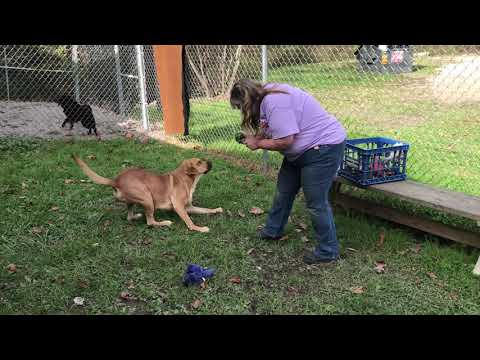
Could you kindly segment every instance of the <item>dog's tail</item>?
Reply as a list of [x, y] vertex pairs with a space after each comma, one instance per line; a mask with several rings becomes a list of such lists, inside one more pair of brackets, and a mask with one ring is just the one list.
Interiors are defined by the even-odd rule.
[[76, 155], [72, 155], [72, 157], [76, 163], [81, 169], [85, 175], [87, 175], [93, 182], [97, 184], [110, 186], [114, 186], [114, 181], [110, 179], [102, 177], [89, 168], [87, 164], [77, 156]]

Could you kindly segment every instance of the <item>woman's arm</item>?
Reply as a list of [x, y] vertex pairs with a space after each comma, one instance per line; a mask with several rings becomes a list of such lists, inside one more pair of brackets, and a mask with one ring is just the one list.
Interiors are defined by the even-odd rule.
[[252, 150], [262, 149], [266, 150], [279, 151], [286, 150], [290, 146], [291, 146], [294, 140], [294, 135], [292, 135], [279, 139], [261, 139], [256, 137], [250, 136], [246, 137], [244, 142], [246, 146]]

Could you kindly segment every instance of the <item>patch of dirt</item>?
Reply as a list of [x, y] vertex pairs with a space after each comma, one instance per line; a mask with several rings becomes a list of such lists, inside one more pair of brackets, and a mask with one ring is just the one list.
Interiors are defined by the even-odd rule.
[[[63, 129], [61, 125], [65, 119], [65, 115], [60, 107], [56, 103], [38, 102], [30, 102], [0, 101], [0, 137], [4, 137], [8, 136], [15, 137], [62, 138], [91, 138], [95, 139], [95, 135], [87, 136], [88, 130], [84, 128], [80, 122], [76, 123], [71, 131], [67, 129], [71, 126], [67, 123]], [[100, 108], [93, 106], [92, 107], [97, 126], [97, 131], [101, 138], [110, 138], [123, 135], [126, 131], [135, 132], [141, 132], [141, 127], [139, 122], [130, 118], [126, 118]]]
[[448, 64], [442, 67], [439, 74], [431, 80], [431, 84], [433, 95], [438, 99], [447, 103], [453, 103], [480, 102], [480, 56], [466, 56], [456, 58], [453, 63]]

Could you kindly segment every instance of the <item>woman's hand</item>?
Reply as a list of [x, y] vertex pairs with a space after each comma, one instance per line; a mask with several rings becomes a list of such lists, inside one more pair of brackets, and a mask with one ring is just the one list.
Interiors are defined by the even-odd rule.
[[260, 138], [253, 136], [246, 136], [244, 143], [249, 149], [253, 151], [258, 149], [259, 148], [258, 143], [260, 140]]

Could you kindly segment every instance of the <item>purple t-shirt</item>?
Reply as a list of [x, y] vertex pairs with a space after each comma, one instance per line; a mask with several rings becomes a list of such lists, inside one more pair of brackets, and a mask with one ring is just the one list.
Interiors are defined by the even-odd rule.
[[346, 138], [346, 133], [344, 128], [336, 118], [325, 110], [313, 96], [298, 88], [285, 84], [270, 83], [264, 86], [269, 89], [273, 88], [285, 91], [289, 94], [276, 93], [265, 96], [260, 106], [260, 121], [267, 138], [277, 139], [286, 137], [291, 135], [295, 135], [293, 144], [289, 148], [281, 153], [290, 161], [294, 161], [306, 151], [317, 145], [336, 144], [342, 143]]

